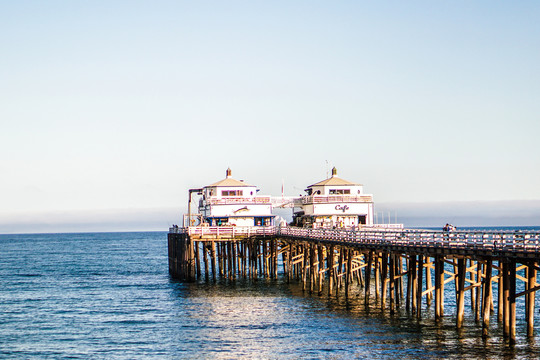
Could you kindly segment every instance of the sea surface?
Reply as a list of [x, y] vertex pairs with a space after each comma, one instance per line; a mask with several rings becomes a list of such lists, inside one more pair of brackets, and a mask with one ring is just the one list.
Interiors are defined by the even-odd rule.
[[[392, 316], [378, 306], [366, 306], [359, 290], [353, 290], [350, 299], [312, 295], [303, 292], [297, 283], [286, 284], [285, 279], [205, 283], [184, 284], [172, 280], [168, 273], [166, 232], [113, 233], [0, 235], [0, 358], [33, 359], [239, 359], [436, 359], [443, 358], [462, 359], [535, 359], [540, 357], [540, 313], [536, 317], [537, 335], [532, 339], [526, 338], [522, 303], [518, 303], [517, 345], [511, 348], [503, 339], [501, 329], [493, 315], [489, 339], [481, 340], [481, 325], [475, 322], [467, 299], [466, 322], [463, 331], [457, 331], [454, 324], [453, 286], [446, 286], [445, 319], [435, 322], [432, 308], [423, 311], [423, 317], [421, 321], [403, 310]], [[538, 295], [536, 313], [540, 308]]]

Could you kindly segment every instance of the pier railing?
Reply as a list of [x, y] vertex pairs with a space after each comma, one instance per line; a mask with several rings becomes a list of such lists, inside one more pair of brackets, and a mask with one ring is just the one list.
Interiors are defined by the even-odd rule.
[[395, 246], [436, 249], [436, 248], [492, 251], [512, 253], [524, 253], [540, 255], [540, 231], [451, 231], [381, 228], [366, 228], [358, 230], [318, 229], [291, 227], [287, 226], [283, 227], [269, 226], [263, 227], [211, 226], [194, 226], [183, 228], [170, 228], [170, 233], [185, 233], [189, 235], [206, 236], [270, 236], [277, 236], [310, 239], [321, 241], [329, 241], [338, 243], [389, 246]]
[[321, 203], [340, 203], [344, 202], [349, 203], [370, 203], [374, 201], [372, 195], [313, 195], [305, 196], [295, 199], [298, 205], [304, 204]]
[[246, 204], [271, 204], [271, 196], [254, 196], [252, 197], [211, 197], [205, 201], [200, 200], [207, 205], [223, 205]]
[[283, 227], [278, 229], [276, 235], [327, 241], [371, 245], [384, 245], [426, 248], [449, 248], [469, 250], [476, 250], [497, 251], [515, 253], [540, 253], [540, 231], [457, 231], [413, 230], [409, 229], [401, 230], [388, 229], [352, 230], [317, 229], [290, 227]]
[[184, 233], [189, 235], [206, 236], [248, 236], [269, 235], [276, 235], [276, 226], [248, 226], [244, 227], [240, 226], [191, 226], [189, 227], [179, 227], [175, 228], [173, 227], [169, 229], [169, 233]]

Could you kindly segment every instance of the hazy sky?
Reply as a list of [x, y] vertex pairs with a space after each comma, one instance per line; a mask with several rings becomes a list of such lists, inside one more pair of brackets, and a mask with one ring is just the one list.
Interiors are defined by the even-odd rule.
[[525, 200], [540, 200], [540, 25], [540, 3], [533, 1], [510, 2], [492, 1], [414, 2], [304, 1], [0, 1], [0, 220], [33, 214], [61, 213], [123, 209], [178, 209], [179, 214], [185, 206], [188, 188], [207, 185], [223, 178], [229, 165], [235, 178], [260, 186], [262, 194], [280, 194], [283, 180], [287, 195], [299, 195], [307, 185], [325, 178], [328, 167], [337, 166], [340, 177], [365, 184], [365, 192], [374, 194], [375, 203]]

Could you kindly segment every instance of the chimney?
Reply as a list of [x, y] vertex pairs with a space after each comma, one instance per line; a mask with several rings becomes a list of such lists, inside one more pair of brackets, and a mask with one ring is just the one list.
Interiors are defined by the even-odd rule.
[[231, 176], [232, 171], [231, 170], [229, 167], [226, 171], [226, 178], [230, 178]]
[[333, 167], [332, 172], [332, 177], [337, 176], [337, 171], [336, 167]]

